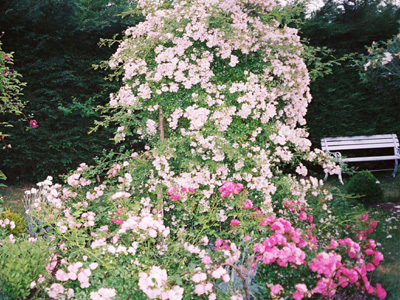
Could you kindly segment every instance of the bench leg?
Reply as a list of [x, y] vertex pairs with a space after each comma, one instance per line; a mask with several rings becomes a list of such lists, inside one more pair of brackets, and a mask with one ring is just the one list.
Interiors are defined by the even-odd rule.
[[324, 182], [325, 181], [326, 181], [328, 177], [329, 173], [327, 172], [325, 172]]
[[395, 162], [395, 166], [394, 170], [392, 174], [392, 177], [395, 177], [397, 172], [398, 166], [398, 161], [396, 158]]
[[338, 175], [339, 180], [342, 185], [344, 185], [342, 178], [342, 173], [340, 169], [340, 173]]

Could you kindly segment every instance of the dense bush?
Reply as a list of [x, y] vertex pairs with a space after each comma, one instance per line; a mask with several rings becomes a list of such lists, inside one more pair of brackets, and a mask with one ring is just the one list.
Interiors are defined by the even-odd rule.
[[[9, 123], [4, 121], [6, 114], [12, 114], [20, 116], [23, 115], [22, 110], [24, 106], [20, 99], [22, 92], [22, 88], [26, 85], [20, 79], [21, 75], [13, 69], [13, 57], [12, 53], [7, 53], [2, 50], [2, 43], [0, 40], [0, 118], [0, 145], [1, 145], [7, 134], [3, 133], [3, 128], [11, 126]], [[0, 155], [7, 149], [11, 148], [11, 144], [4, 143], [2, 148], [0, 147]], [[7, 178], [1, 169], [0, 172], [0, 181], [8, 179]], [[4, 36], [1, 32], [0, 39]], [[0, 186], [4, 186], [4, 184], [0, 182]]]
[[353, 210], [346, 214], [338, 214], [330, 193], [321, 187], [323, 182], [309, 175], [305, 164], [319, 165], [332, 174], [340, 170], [321, 150], [312, 150], [307, 131], [301, 127], [310, 100], [308, 71], [301, 57], [303, 49], [296, 30], [280, 23], [285, 12], [273, 1], [247, 0], [223, 0], [163, 1], [139, 0], [138, 6], [146, 21], [127, 29], [123, 40], [109, 62], [116, 74], [123, 76], [121, 90], [111, 95], [105, 122], [113, 121], [119, 123], [114, 140], [123, 141], [139, 135], [147, 151], [117, 154], [111, 159], [103, 158], [92, 166], [82, 163], [76, 171], [69, 174], [64, 185], [52, 183], [50, 178], [28, 193], [30, 220], [42, 237], [49, 236], [54, 244], [45, 275], [31, 283], [42, 295], [57, 299], [175, 299], [274, 299], [333, 298], [336, 294], [369, 293], [385, 299], [386, 291], [378, 284], [372, 286], [369, 280], [371, 273], [383, 258], [374, 241], [367, 238], [377, 224], [360, 210]]
[[375, 176], [369, 171], [361, 171], [352, 177], [347, 184], [347, 193], [353, 194], [361, 196], [360, 201], [365, 204], [375, 204], [383, 201], [383, 190]]
[[279, 16], [284, 13], [273, 1], [246, 0], [222, 1], [156, 1], [142, 0], [137, 3], [146, 19], [140, 25], [126, 29], [124, 39], [108, 64], [123, 76], [121, 90], [111, 96], [106, 121], [114, 121], [120, 124], [115, 136], [116, 141], [128, 140], [133, 135], [140, 136], [147, 151], [115, 155], [109, 162], [105, 159], [92, 166], [83, 164], [66, 178], [66, 185], [54, 184], [49, 179], [40, 184], [40, 191], [31, 190], [29, 216], [43, 223], [39, 231], [52, 236], [55, 245], [54, 254], [49, 257], [48, 271], [43, 282], [33, 282], [42, 294], [53, 298], [100, 299], [274, 299], [332, 298], [338, 293], [371, 293], [383, 299], [386, 293], [380, 285], [372, 286], [368, 277], [383, 258], [374, 241], [367, 237], [377, 224], [357, 210], [338, 216], [330, 194], [321, 188], [322, 182], [309, 175], [305, 163], [321, 165], [332, 174], [339, 169], [319, 150], [311, 151], [307, 132], [298, 125], [305, 125], [304, 117], [310, 98], [308, 73], [301, 56], [303, 50], [295, 29], [280, 25]]
[[[41, 279], [46, 272], [46, 266], [48, 263], [48, 258], [50, 254], [49, 249], [49, 242], [44, 239], [27, 238], [23, 239], [15, 238], [11, 235], [9, 238], [2, 240], [2, 244], [0, 248], [0, 299], [7, 300], [26, 299], [32, 292], [32, 296], [35, 291], [34, 286], [30, 284], [35, 280]], [[38, 299], [44, 299], [39, 297]]]

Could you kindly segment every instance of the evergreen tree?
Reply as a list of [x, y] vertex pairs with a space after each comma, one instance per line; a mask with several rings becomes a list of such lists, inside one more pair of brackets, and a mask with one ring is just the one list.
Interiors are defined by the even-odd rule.
[[95, 156], [100, 154], [105, 147], [112, 148], [111, 133], [107, 130], [87, 135], [99, 113], [93, 111], [93, 107], [105, 103], [115, 84], [104, 81], [105, 72], [95, 71], [92, 66], [109, 57], [111, 50], [106, 47], [100, 48], [98, 44], [101, 37], [110, 38], [126, 27], [126, 21], [116, 15], [130, 8], [129, 1], [75, 1], [41, 0], [35, 1], [23, 0], [19, 1], [7, 0], [0, 2], [0, 11], [4, 12], [0, 17], [0, 28], [5, 32], [4, 41], [19, 54], [15, 57], [15, 67], [23, 76], [28, 84], [21, 99], [28, 103], [26, 109], [31, 112], [38, 123], [38, 127], [28, 131], [26, 124], [16, 123], [11, 117], [10, 122], [15, 126], [7, 131], [12, 135], [6, 141], [13, 146], [1, 160], [1, 166], [11, 179], [20, 179], [32, 181], [36, 178], [42, 178], [50, 169], [52, 174], [62, 173], [83, 161], [90, 161]]

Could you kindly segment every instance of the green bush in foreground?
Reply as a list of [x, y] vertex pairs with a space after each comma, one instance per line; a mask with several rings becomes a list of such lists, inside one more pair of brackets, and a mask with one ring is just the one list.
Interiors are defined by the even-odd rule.
[[381, 202], [383, 198], [383, 191], [376, 178], [370, 171], [361, 171], [350, 179], [347, 186], [347, 192], [352, 194], [361, 195], [360, 201], [365, 204], [372, 204]]
[[44, 274], [46, 271], [45, 269], [48, 262], [49, 252], [49, 245], [46, 239], [39, 239], [37, 240], [33, 238], [25, 239], [19, 239], [15, 240], [11, 238], [3, 240], [0, 249], [0, 299], [14, 300], [17, 299], [26, 299], [31, 293], [31, 282], [41, 277], [40, 274]]

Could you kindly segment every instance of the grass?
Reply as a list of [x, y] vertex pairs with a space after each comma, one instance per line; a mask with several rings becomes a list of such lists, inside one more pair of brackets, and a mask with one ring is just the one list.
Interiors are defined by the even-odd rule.
[[5, 208], [23, 215], [25, 213], [24, 202], [24, 191], [28, 190], [32, 187], [26, 186], [28, 187], [20, 187], [11, 186], [7, 187], [0, 187], [0, 197], [3, 197], [4, 202], [4, 206]]
[[374, 213], [377, 217], [379, 224], [376, 230], [371, 237], [381, 244], [380, 249], [385, 258], [374, 274], [374, 282], [380, 282], [387, 291], [388, 295], [387, 300], [396, 300], [400, 299], [400, 202], [399, 204], [399, 211], [395, 214], [391, 214], [387, 212]]
[[[385, 208], [391, 208], [391, 211], [383, 210], [375, 206], [369, 208], [370, 215], [378, 221], [378, 227], [371, 236], [379, 244], [379, 249], [383, 254], [385, 258], [374, 273], [373, 282], [380, 283], [386, 289], [388, 294], [386, 300], [400, 300], [400, 173], [393, 179], [388, 172], [374, 173], [384, 191], [384, 198], [382, 202], [386, 204], [393, 203], [390, 205], [385, 206]], [[326, 184], [327, 187], [336, 187], [345, 192], [346, 183], [349, 179], [348, 175], [344, 177], [345, 186], [341, 185], [336, 176], [330, 176]]]

